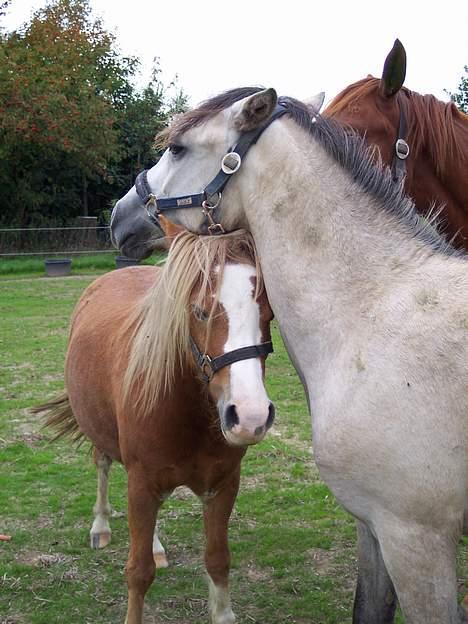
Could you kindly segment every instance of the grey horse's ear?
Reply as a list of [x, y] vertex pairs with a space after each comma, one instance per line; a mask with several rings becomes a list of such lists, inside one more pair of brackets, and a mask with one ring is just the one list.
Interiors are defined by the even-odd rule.
[[323, 105], [325, 98], [325, 92], [322, 91], [306, 99], [304, 102], [309, 109], [314, 113], [319, 113]]
[[277, 102], [277, 95], [275, 89], [269, 88], [254, 94], [242, 100], [235, 105], [234, 116], [234, 122], [236, 129], [242, 132], [247, 132], [256, 128], [272, 114]]
[[379, 89], [380, 94], [386, 97], [392, 97], [400, 90], [404, 82], [406, 74], [406, 52], [402, 43], [396, 38], [392, 49], [385, 60], [382, 76], [380, 80]]

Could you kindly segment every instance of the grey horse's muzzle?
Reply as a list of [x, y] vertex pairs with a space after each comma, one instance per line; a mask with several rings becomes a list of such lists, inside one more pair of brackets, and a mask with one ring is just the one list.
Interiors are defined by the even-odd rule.
[[150, 256], [156, 247], [158, 247], [158, 243], [164, 234], [157, 224], [149, 218], [136, 193], [133, 194], [129, 193], [116, 203], [113, 210], [110, 227], [112, 243], [126, 256], [133, 259], [140, 260]]

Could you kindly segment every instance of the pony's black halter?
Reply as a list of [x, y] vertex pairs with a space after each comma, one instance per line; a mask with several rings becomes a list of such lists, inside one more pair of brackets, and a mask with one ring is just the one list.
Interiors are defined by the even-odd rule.
[[236, 349], [214, 358], [212, 358], [207, 354], [201, 352], [192, 338], [190, 338], [191, 348], [196, 362], [200, 370], [204, 382], [209, 383], [216, 372], [227, 366], [239, 361], [260, 357], [264, 357], [273, 352], [273, 346], [271, 341], [251, 346], [244, 347]]
[[399, 121], [399, 125], [397, 137], [394, 147], [395, 147], [395, 151], [392, 162], [391, 168], [393, 180], [398, 183], [401, 182], [406, 174], [406, 160], [410, 153], [410, 147], [406, 141], [407, 131], [407, 123], [405, 111], [405, 106], [399, 97], [398, 101], [400, 114]]
[[251, 146], [255, 144], [266, 128], [275, 120], [287, 113], [287, 109], [281, 105], [277, 105], [271, 116], [260, 126], [243, 134], [235, 146], [224, 155], [221, 162], [221, 169], [212, 181], [207, 185], [202, 193], [177, 197], [159, 198], [152, 192], [147, 179], [147, 170], [140, 172], [135, 181], [135, 188], [138, 195], [145, 206], [149, 218], [158, 225], [158, 215], [165, 211], [183, 208], [201, 208], [208, 222], [208, 233], [213, 234], [224, 234], [223, 226], [215, 221], [215, 212], [221, 203], [222, 192], [230, 178], [241, 166], [242, 160]]

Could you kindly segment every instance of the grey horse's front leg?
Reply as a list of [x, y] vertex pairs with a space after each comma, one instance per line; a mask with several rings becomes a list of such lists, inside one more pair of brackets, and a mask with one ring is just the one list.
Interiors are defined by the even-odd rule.
[[460, 620], [460, 624], [468, 624], [468, 612], [464, 607], [460, 605], [458, 609], [459, 616]]
[[357, 520], [358, 552], [358, 576], [353, 615], [353, 624], [393, 624], [394, 616], [397, 603], [395, 591], [383, 560], [379, 544], [365, 524]]

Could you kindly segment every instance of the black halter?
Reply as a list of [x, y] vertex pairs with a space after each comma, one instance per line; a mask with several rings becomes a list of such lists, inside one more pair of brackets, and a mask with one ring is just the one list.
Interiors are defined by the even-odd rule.
[[256, 345], [239, 348], [226, 353], [217, 357], [213, 358], [206, 354], [201, 352], [192, 338], [190, 338], [191, 348], [197, 364], [200, 369], [202, 377], [205, 383], [209, 383], [216, 372], [225, 367], [239, 361], [260, 357], [264, 357], [273, 352], [273, 346], [271, 341]]
[[147, 170], [140, 172], [135, 181], [135, 188], [138, 195], [145, 206], [150, 219], [158, 224], [158, 215], [164, 211], [182, 208], [201, 208], [209, 223], [208, 230], [210, 234], [224, 233], [222, 226], [215, 222], [214, 216], [221, 200], [221, 194], [231, 176], [240, 168], [243, 158], [251, 146], [255, 144], [266, 128], [275, 120], [287, 113], [287, 109], [281, 105], [277, 105], [271, 116], [260, 126], [243, 134], [235, 146], [222, 158], [220, 170], [213, 180], [207, 185], [202, 193], [175, 197], [159, 198], [152, 192], [147, 179]]
[[397, 139], [395, 143], [395, 152], [394, 154], [391, 168], [393, 180], [396, 182], [401, 182], [406, 174], [406, 160], [410, 153], [410, 147], [406, 141], [407, 131], [407, 122], [405, 112], [405, 106], [399, 97], [398, 101], [400, 114]]

